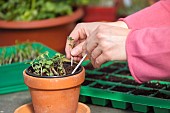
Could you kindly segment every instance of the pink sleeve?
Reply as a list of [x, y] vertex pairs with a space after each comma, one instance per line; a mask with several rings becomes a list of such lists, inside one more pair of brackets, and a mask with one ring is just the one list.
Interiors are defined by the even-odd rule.
[[127, 38], [126, 47], [128, 64], [132, 75], [135, 79], [137, 81], [140, 83], [155, 79], [157, 80], [160, 79], [170, 78], [170, 27], [165, 27], [167, 28], [146, 28], [138, 30], [132, 30], [129, 34]]
[[125, 18], [118, 19], [124, 21], [128, 26], [130, 29], [134, 29], [134, 28], [138, 29], [148, 27], [165, 27], [170, 26], [170, 0], [161, 0], [161, 1], [156, 3], [151, 6], [144, 9]]
[[125, 18], [118, 19], [123, 21], [127, 24], [130, 29], [133, 29], [129, 34], [127, 38], [126, 47], [128, 64], [132, 75], [135, 79], [137, 81], [140, 83], [155, 79], [157, 80], [160, 79], [170, 78], [170, 25], [170, 0], [160, 0], [160, 1], [151, 6], [144, 9]]

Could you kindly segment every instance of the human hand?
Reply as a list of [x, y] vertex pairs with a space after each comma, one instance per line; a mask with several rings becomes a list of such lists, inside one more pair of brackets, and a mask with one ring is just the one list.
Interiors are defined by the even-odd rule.
[[[100, 25], [100, 22], [95, 22], [91, 23], [80, 23], [76, 25], [76, 26], [69, 36], [70, 37], [74, 38], [73, 39], [70, 43], [70, 40], [67, 40], [65, 49], [66, 55], [66, 56], [69, 60], [71, 57], [72, 56], [73, 56], [75, 61], [77, 61], [81, 59], [82, 55], [81, 52], [82, 54], [82, 47], [84, 43], [84, 42], [89, 35], [90, 33], [94, 31], [94, 28], [95, 30], [97, 26]], [[74, 49], [72, 53], [71, 52], [73, 48], [69, 46], [71, 45], [70, 44], [74, 45]]]
[[88, 56], [92, 63], [95, 68], [102, 66], [100, 65], [106, 62], [112, 60], [126, 60], [126, 51], [125, 46], [126, 40], [128, 33], [132, 30], [119, 27], [116, 27], [108, 25], [101, 24], [101, 25], [96, 28], [93, 33], [92, 32], [85, 42], [83, 46], [83, 51], [88, 53]]
[[[97, 22], [85, 23], [81, 23], [77, 24], [77, 25], [74, 29], [69, 36], [70, 37], [74, 38], [73, 39], [70, 43], [70, 40], [67, 40], [65, 49], [66, 55], [66, 56], [69, 60], [71, 57], [72, 56], [73, 56], [75, 61], [79, 61], [81, 59], [82, 55], [82, 47], [84, 43], [84, 42], [89, 36], [99, 25], [104, 24], [113, 26], [117, 26], [127, 28], [127, 25], [122, 21], [119, 21], [115, 22]], [[75, 46], [73, 47], [75, 48], [70, 47], [70, 44]]]

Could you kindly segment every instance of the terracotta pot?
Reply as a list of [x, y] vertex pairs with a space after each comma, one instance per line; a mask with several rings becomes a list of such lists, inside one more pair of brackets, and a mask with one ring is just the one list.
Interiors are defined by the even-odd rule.
[[76, 113], [76, 111], [78, 106], [78, 102], [80, 90], [80, 86], [82, 82], [83, 83], [85, 76], [85, 71], [83, 67], [77, 74], [65, 77], [59, 78], [43, 78], [35, 77], [31, 76], [26, 73], [26, 69], [24, 72], [23, 71], [25, 84], [29, 87], [33, 105], [35, 113]]
[[26, 22], [8, 21], [6, 21], [0, 20], [0, 38], [1, 36], [0, 46], [4, 46], [13, 45], [15, 44], [15, 40], [24, 41], [28, 40], [31, 41], [35, 41], [40, 42], [59, 52], [65, 53], [64, 52], [65, 44], [67, 36], [68, 36], [75, 26], [76, 23], [75, 22], [83, 16], [83, 10], [80, 8], [76, 10], [72, 15], [59, 17], [56, 18], [43, 20]]

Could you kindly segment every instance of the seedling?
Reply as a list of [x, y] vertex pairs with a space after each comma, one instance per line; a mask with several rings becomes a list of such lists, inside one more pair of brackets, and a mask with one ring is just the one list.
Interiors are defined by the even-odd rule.
[[[71, 48], [72, 50], [74, 48], [75, 44], [73, 42], [74, 39], [73, 38], [68, 36], [67, 38], [70, 42], [69, 45]], [[73, 57], [71, 55], [71, 66], [73, 66]]]
[[63, 64], [65, 56], [58, 53], [56, 53], [56, 55], [52, 57], [49, 57], [49, 53], [47, 50], [46, 52], [42, 54], [32, 61], [30, 63], [34, 71], [33, 70], [33, 74], [40, 76], [63, 76], [67, 74]]
[[16, 62], [21, 62], [29, 60], [33, 60], [35, 58], [39, 55], [40, 55], [40, 52], [41, 48], [34, 48], [32, 47], [32, 43], [29, 42], [29, 41], [22, 43], [18, 43], [20, 42], [16, 41], [16, 45], [15, 48], [12, 48], [8, 50], [6, 48], [2, 49], [0, 56], [0, 65], [10, 64]]
[[67, 38], [70, 42], [69, 45], [72, 49], [75, 45], [73, 42], [74, 39], [73, 38], [68, 36]]

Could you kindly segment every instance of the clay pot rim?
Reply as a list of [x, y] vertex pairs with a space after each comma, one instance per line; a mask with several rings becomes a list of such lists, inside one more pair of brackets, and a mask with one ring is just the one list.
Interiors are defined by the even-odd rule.
[[[27, 75], [38, 78], [62, 78], [72, 76], [76, 74], [78, 74], [83, 70], [83, 66], [80, 66], [74, 74], [68, 74], [64, 76], [42, 76], [36, 75], [32, 73], [31, 73], [28, 71], [31, 67], [32, 66], [28, 67], [25, 71]], [[65, 62], [67, 64], [70, 62]], [[74, 64], [76, 64], [75, 62]]]
[[[79, 72], [81, 73], [73, 74], [73, 76], [69, 76], [60, 78], [40, 78], [31, 76], [26, 73], [26, 70], [23, 71], [24, 79], [25, 84], [30, 88], [34, 89], [45, 90], [53, 90], [64, 89], [80, 86], [80, 84], [82, 84], [85, 78], [85, 70], [83, 66], [82, 67], [83, 69]], [[49, 85], [46, 85], [47, 84]]]
[[59, 25], [67, 24], [73, 22], [74, 22], [79, 19], [83, 16], [83, 10], [82, 8], [78, 8], [70, 15], [62, 16], [54, 18], [41, 20], [29, 21], [10, 21], [0, 20], [0, 28], [3, 29], [1, 28], [6, 29], [34, 29], [48, 27], [61, 26]]

